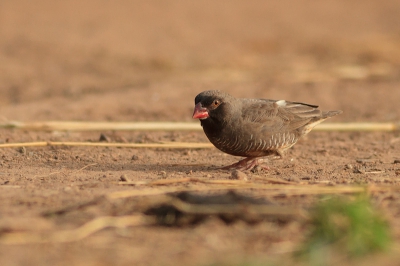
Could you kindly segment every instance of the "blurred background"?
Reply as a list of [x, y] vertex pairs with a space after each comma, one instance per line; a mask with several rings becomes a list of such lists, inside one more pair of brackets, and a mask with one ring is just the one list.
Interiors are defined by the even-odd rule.
[[396, 0], [330, 0], [322, 1], [300, 0], [266, 1], [262, 0], [196, 1], [175, 0], [171, 1], [150, 1], [102, 0], [97, 1], [1, 0], [0, 6], [0, 109], [2, 120], [87, 120], [138, 121], [149, 120], [190, 121], [194, 97], [198, 92], [209, 89], [220, 89], [242, 97], [256, 97], [302, 101], [320, 105], [322, 109], [341, 109], [346, 112], [337, 119], [346, 121], [391, 121], [400, 119], [398, 108], [400, 77], [400, 2]]
[[[282, 99], [320, 105], [323, 110], [344, 110], [343, 114], [327, 122], [400, 122], [400, 0], [284, 0], [278, 1], [256, 0], [141, 0], [74, 0], [66, 1], [44, 0], [0, 0], [0, 122], [15, 120], [24, 122], [54, 120], [103, 121], [181, 121], [199, 123], [192, 119], [195, 95], [204, 90], [219, 89], [238, 97]], [[172, 188], [206, 188], [212, 185], [199, 182], [173, 183], [169, 186], [151, 187], [139, 186], [148, 182], [166, 179], [229, 181], [231, 173], [214, 170], [214, 166], [228, 165], [237, 159], [215, 150], [126, 149], [102, 147], [27, 147], [1, 149], [0, 161], [0, 235], [9, 232], [34, 232], [54, 232], [76, 228], [97, 217], [134, 214], [157, 195], [112, 201], [104, 196], [115, 191], [129, 190], [142, 192], [148, 189], [162, 191]], [[103, 230], [83, 240], [64, 244], [51, 243], [43, 244], [0, 245], [0, 265], [178, 265], [221, 265], [220, 260], [232, 260], [234, 265], [257, 265], [241, 263], [237, 258], [270, 258], [275, 255], [290, 259], [293, 251], [309, 231], [309, 227], [297, 221], [283, 223], [279, 220], [252, 226], [240, 222], [228, 226], [215, 219], [198, 226], [182, 228], [146, 226]], [[400, 171], [399, 132], [389, 132], [314, 133], [310, 138], [292, 148], [285, 160], [274, 162], [269, 172], [247, 173], [249, 181], [260, 180], [260, 185], [276, 179], [278, 184], [289, 184], [292, 188], [284, 192], [274, 191], [269, 197], [264, 190], [242, 190], [284, 206], [308, 209], [319, 197], [288, 192], [298, 185], [303, 192], [324, 186], [349, 188], [366, 187], [376, 207], [388, 214], [396, 244], [392, 251], [393, 259], [387, 263], [377, 262], [364, 255], [364, 265], [398, 265], [400, 232], [398, 187]], [[162, 142], [208, 142], [203, 132], [50, 132], [2, 129], [0, 133], [0, 144], [40, 141], [61, 141]], [[355, 231], [379, 238], [369, 216], [359, 218]], [[138, 181], [138, 186], [123, 186], [119, 180]], [[333, 215], [338, 226], [350, 224]], [[332, 252], [333, 262], [344, 259]], [[330, 258], [324, 249], [319, 258]], [[369, 243], [356, 236], [357, 243]], [[373, 233], [362, 228], [374, 228]]]

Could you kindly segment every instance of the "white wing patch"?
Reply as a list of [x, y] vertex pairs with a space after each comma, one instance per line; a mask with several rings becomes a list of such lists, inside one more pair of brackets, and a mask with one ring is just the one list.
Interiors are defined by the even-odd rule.
[[282, 106], [286, 106], [286, 101], [284, 100], [279, 100], [275, 102], [275, 104], [282, 107]]

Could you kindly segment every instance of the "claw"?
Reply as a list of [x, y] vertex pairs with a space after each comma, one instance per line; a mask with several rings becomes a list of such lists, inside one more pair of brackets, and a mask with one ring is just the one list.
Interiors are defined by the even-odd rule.
[[238, 162], [231, 165], [226, 166], [219, 169], [227, 170], [231, 170], [233, 169], [245, 171], [246, 170], [251, 170], [257, 166], [259, 166], [267, 170], [269, 169], [269, 167], [261, 164], [267, 159], [250, 157], [241, 160]]

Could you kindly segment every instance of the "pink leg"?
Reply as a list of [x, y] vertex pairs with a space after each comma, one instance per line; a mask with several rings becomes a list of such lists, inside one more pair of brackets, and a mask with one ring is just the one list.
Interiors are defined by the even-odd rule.
[[263, 167], [262, 163], [266, 160], [265, 159], [257, 157], [250, 157], [243, 159], [238, 162], [231, 165], [226, 166], [221, 168], [221, 169], [226, 170], [236, 169], [239, 170], [250, 170], [257, 166], [259, 166], [267, 170], [269, 169], [269, 167], [264, 165]]

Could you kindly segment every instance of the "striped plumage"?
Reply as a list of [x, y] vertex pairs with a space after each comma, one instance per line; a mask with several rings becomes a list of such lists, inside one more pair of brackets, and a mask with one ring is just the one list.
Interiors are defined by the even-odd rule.
[[299, 138], [311, 131], [313, 127], [328, 118], [341, 113], [341, 111], [333, 111], [323, 112], [318, 109], [318, 106], [301, 103], [278, 100], [236, 98], [222, 91], [213, 90], [202, 92], [196, 96], [195, 101], [196, 107], [192, 118], [199, 118], [204, 131], [211, 143], [217, 148], [226, 153], [236, 156], [242, 156], [248, 158], [226, 168], [250, 169], [258, 164], [256, 158], [271, 155], [278, 155], [282, 157], [284, 151], [291, 147], [297, 142]]

